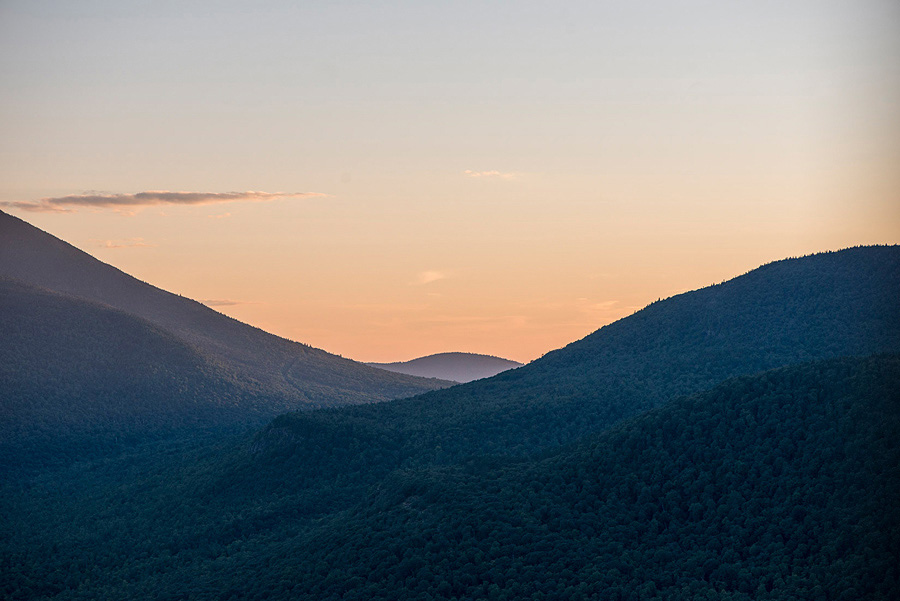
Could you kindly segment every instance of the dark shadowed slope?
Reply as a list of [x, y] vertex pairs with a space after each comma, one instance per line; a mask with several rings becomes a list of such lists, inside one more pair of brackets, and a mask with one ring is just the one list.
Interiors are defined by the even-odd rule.
[[383, 363], [368, 363], [368, 365], [394, 372], [423, 377], [435, 378], [463, 383], [496, 375], [504, 371], [522, 366], [521, 363], [494, 356], [480, 354], [456, 352], [450, 352], [431, 355], [401, 362]]
[[232, 375], [245, 389], [259, 394], [274, 395], [290, 400], [295, 408], [372, 402], [407, 396], [448, 385], [446, 383], [386, 372], [272, 335], [219, 313], [195, 301], [175, 295], [140, 281], [13, 216], [0, 212], [0, 277], [15, 279], [56, 292], [104, 304], [142, 318], [166, 330], [187, 342]]
[[[663, 300], [525, 366], [491, 378], [379, 406], [353, 408], [337, 413], [284, 416], [271, 425], [273, 439], [291, 440], [284, 432], [313, 430], [325, 438], [330, 427], [347, 429], [351, 419], [361, 424], [378, 423], [389, 429], [398, 445], [420, 458], [427, 455], [437, 460], [482, 453], [521, 454], [558, 446], [677, 396], [702, 391], [727, 378], [799, 362], [832, 357], [900, 351], [900, 246], [855, 248], [771, 263], [724, 283]], [[349, 439], [339, 444], [354, 445]]]
[[[900, 360], [887, 357], [840, 359], [792, 367], [729, 381], [706, 393], [676, 400], [541, 460], [512, 462], [481, 458], [455, 466], [409, 466], [381, 478], [344, 512], [321, 503], [321, 513], [309, 519], [310, 499], [345, 485], [350, 474], [301, 476], [279, 464], [245, 482], [222, 483], [221, 451], [213, 448], [191, 461], [181, 457], [123, 465], [137, 476], [122, 482], [122, 469], [105, 466], [79, 471], [66, 481], [39, 480], [20, 490], [0, 486], [1, 515], [29, 524], [16, 536], [0, 537], [0, 594], [7, 598], [98, 599], [153, 598], [238, 599], [459, 599], [603, 599], [732, 600], [893, 599], [897, 587], [900, 532], [895, 500], [900, 490]], [[374, 431], [368, 445], [378, 447], [381, 432]], [[261, 479], [279, 481], [260, 489]]]
[[415, 587], [408, 598], [446, 598], [671, 599], [895, 599], [900, 581], [900, 515], [895, 502], [900, 494], [900, 361], [895, 357], [840, 359], [786, 368], [727, 382], [702, 395], [677, 400], [539, 463], [501, 466], [474, 463], [465, 467], [399, 472], [384, 482], [352, 515], [330, 521], [307, 545], [311, 552], [285, 568], [293, 579], [270, 598], [323, 599], [350, 598], [389, 599], [396, 587]]
[[0, 279], [0, 383], [0, 448], [21, 443], [62, 442], [86, 433], [122, 436], [157, 430], [258, 421], [292, 405], [286, 399], [253, 397], [225, 371], [208, 361], [188, 344], [163, 329], [137, 317], [109, 307], [58, 294], [10, 280]]

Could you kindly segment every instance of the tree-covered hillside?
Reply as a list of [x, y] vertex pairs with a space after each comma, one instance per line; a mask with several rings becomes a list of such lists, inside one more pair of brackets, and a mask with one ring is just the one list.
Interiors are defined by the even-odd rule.
[[[513, 458], [544, 454], [679, 395], [705, 390], [731, 375], [756, 373], [762, 364], [786, 365], [817, 352], [812, 344], [820, 344], [822, 356], [864, 354], [900, 349], [900, 318], [893, 291], [900, 292], [900, 247], [856, 249], [776, 263], [724, 284], [659, 302], [539, 361], [489, 379], [413, 398], [383, 404], [282, 415], [272, 421], [249, 445], [253, 452], [235, 455], [220, 465], [216, 492], [249, 490], [278, 494], [286, 485], [282, 474], [291, 473], [295, 482], [317, 492], [298, 501], [297, 508], [307, 513], [349, 504], [393, 469], [452, 464], [489, 454]], [[724, 324], [716, 337], [705, 335], [706, 325], [697, 323], [709, 305], [723, 305], [715, 319]], [[779, 332], [781, 343], [766, 346], [761, 340], [765, 333]], [[789, 293], [801, 294], [806, 302], [792, 299]], [[816, 281], [823, 283], [821, 289], [810, 287]], [[762, 348], [750, 346], [755, 339]]]
[[51, 460], [56, 453], [68, 453], [67, 445], [96, 445], [109, 439], [125, 439], [143, 432], [259, 421], [291, 406], [283, 399], [263, 398], [248, 393], [235, 379], [183, 341], [141, 319], [104, 306], [66, 297], [16, 282], [0, 279], [0, 332], [4, 341], [0, 346], [0, 408], [0, 436], [5, 470], [17, 462], [36, 463], [35, 452]]
[[783, 369], [730, 381], [707, 393], [670, 403], [543, 461], [507, 465], [476, 461], [465, 467], [399, 472], [373, 491], [370, 500], [312, 537], [304, 554], [281, 564], [290, 586], [273, 587], [297, 599], [533, 598], [552, 599], [894, 599], [900, 587], [900, 392], [900, 358], [895, 356], [860, 360], [835, 360]]
[[89, 599], [523, 599], [892, 599], [900, 582], [900, 523], [894, 501], [900, 494], [900, 356], [816, 362], [731, 380], [703, 394], [682, 398], [542, 459], [522, 462], [478, 457], [455, 466], [407, 466], [378, 479], [359, 502], [345, 509], [305, 506], [310, 490], [346, 486], [351, 474], [311, 481], [285, 471], [277, 488], [221, 481], [222, 446], [212, 445], [190, 454], [157, 453], [79, 471], [78, 478], [62, 479], [69, 471], [31, 480], [27, 499], [14, 484], [3, 488], [4, 531], [27, 522], [30, 528], [17, 537], [2, 537], [0, 593], [6, 598]]
[[[678, 396], [702, 391], [730, 377], [815, 359], [900, 351], [900, 246], [857, 248], [776, 262], [729, 281], [655, 303], [588, 336], [527, 365], [487, 379], [383, 405], [283, 416], [270, 425], [271, 444], [289, 446], [292, 440], [304, 441], [311, 431], [316, 440], [331, 441], [314, 451], [353, 455], [360, 444], [346, 433], [375, 422], [384, 429], [385, 453], [398, 453], [398, 458], [429, 456], [438, 463], [478, 453], [527, 454], [562, 445]], [[299, 444], [282, 452], [310, 453], [309, 447]]]

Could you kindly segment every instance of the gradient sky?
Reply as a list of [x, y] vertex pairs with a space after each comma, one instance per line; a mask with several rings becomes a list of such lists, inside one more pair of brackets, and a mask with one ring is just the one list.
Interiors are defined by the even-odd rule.
[[0, 0], [0, 207], [138, 277], [272, 332], [359, 360], [391, 361], [451, 350], [490, 353], [526, 362], [663, 297], [725, 280], [771, 260], [860, 244], [900, 243], [900, 4], [894, 0], [755, 2], [256, 2]]

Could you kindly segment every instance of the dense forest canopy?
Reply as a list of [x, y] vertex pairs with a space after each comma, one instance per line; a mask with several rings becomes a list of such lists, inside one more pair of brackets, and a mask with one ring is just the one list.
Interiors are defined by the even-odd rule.
[[[373, 486], [360, 474], [281, 475], [278, 487], [220, 480], [224, 447], [211, 444], [188, 451], [160, 450], [79, 471], [65, 471], [29, 482], [29, 500], [5, 487], [3, 507], [34, 527], [3, 544], [5, 598], [114, 599], [138, 597], [212, 599], [592, 599], [891, 599], [900, 581], [900, 517], [892, 501], [900, 492], [900, 356], [831, 360], [730, 380], [706, 393], [682, 398], [538, 460], [474, 458], [453, 466], [415, 465], [387, 470]], [[352, 490], [354, 478], [367, 485], [358, 500], [342, 506], [339, 489]], [[318, 493], [326, 503], [309, 502]]]

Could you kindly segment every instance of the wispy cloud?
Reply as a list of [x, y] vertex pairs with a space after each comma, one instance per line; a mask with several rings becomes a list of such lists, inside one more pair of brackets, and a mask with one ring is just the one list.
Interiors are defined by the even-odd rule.
[[484, 171], [464, 170], [464, 175], [474, 178], [490, 178], [509, 179], [514, 178], [517, 174], [510, 172], [501, 172], [496, 170]]
[[246, 301], [242, 301], [230, 299], [202, 299], [198, 301], [210, 307], [234, 306], [236, 305], [253, 304]]
[[418, 274], [417, 277], [416, 283], [423, 285], [440, 280], [448, 278], [445, 273], [438, 271], [428, 270], [430, 271], [424, 271]]
[[208, 217], [212, 219], [224, 219], [232, 217], [230, 212], [225, 213], [214, 215], [209, 215]]
[[[604, 311], [616, 309], [616, 305], [620, 304], [618, 300], [610, 300], [602, 302], [594, 303], [590, 303], [586, 306], [592, 310], [600, 311]], [[589, 299], [581, 299], [580, 297], [579, 301], [586, 301]]]
[[201, 192], [146, 191], [133, 194], [106, 194], [94, 193], [45, 198], [35, 201], [22, 201], [0, 202], [0, 206], [38, 212], [72, 212], [82, 208], [125, 210], [149, 206], [166, 205], [189, 205], [194, 206], [233, 202], [264, 202], [282, 199], [316, 197], [326, 196], [325, 194], [308, 192], [290, 193], [278, 192], [274, 193], [255, 191], [217, 193], [213, 192]]
[[114, 240], [92, 240], [100, 247], [110, 249], [140, 247], [156, 247], [156, 244], [148, 243], [142, 238], [134, 238]]

